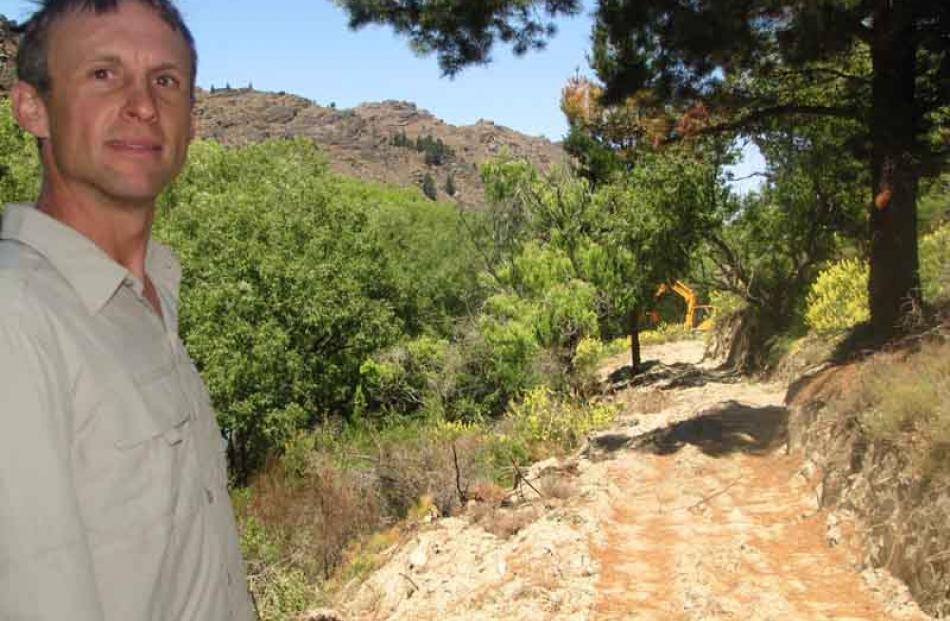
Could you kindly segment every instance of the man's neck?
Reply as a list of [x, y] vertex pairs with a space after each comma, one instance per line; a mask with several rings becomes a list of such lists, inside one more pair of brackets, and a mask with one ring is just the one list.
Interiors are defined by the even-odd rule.
[[43, 187], [36, 207], [48, 215], [74, 229], [91, 240], [110, 257], [142, 281], [146, 283], [145, 263], [147, 247], [154, 214], [154, 204], [120, 205], [101, 200], [84, 200], [80, 197], [51, 191], [47, 185]]

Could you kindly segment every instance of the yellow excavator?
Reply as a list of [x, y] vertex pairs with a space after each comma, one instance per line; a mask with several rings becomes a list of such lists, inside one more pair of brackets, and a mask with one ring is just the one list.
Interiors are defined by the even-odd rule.
[[[659, 285], [654, 295], [655, 301], [670, 291], [679, 295], [685, 300], [687, 307], [683, 324], [685, 328], [690, 330], [697, 327], [702, 330], [708, 330], [711, 326], [711, 322], [708, 316], [711, 315], [712, 306], [697, 304], [697, 295], [685, 283], [677, 280]], [[659, 323], [659, 314], [653, 310], [651, 317], [655, 323]]]

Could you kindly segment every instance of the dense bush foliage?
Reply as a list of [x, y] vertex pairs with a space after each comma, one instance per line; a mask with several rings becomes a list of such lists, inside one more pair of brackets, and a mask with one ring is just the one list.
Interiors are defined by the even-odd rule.
[[184, 268], [181, 320], [183, 338], [209, 386], [223, 428], [231, 435], [232, 463], [240, 474], [254, 470], [268, 450], [279, 447], [298, 429], [329, 415], [348, 415], [364, 359], [408, 334], [447, 328], [463, 307], [475, 283], [455, 214], [450, 208], [428, 202], [409, 191], [394, 190], [342, 179], [328, 174], [325, 159], [310, 140], [272, 141], [239, 149], [228, 149], [206, 141], [192, 146], [188, 167], [164, 197], [154, 234], [177, 249]]
[[[868, 320], [868, 265], [859, 259], [843, 259], [822, 270], [808, 293], [806, 319], [809, 326], [820, 333], [826, 333], [844, 330]], [[944, 225], [922, 238], [919, 251], [920, 261], [920, 277], [925, 303], [944, 303], [950, 296], [950, 225]]]
[[822, 120], [792, 128], [770, 128], [754, 141], [768, 160], [768, 179], [759, 191], [724, 201], [721, 226], [707, 239], [703, 279], [708, 290], [731, 295], [724, 305], [740, 312], [731, 317], [720, 311], [720, 326], [733, 337], [725, 351], [729, 365], [750, 371], [768, 366], [772, 341], [782, 334], [800, 334], [807, 329], [805, 319], [806, 297], [821, 268], [844, 254], [862, 254], [861, 240], [866, 230], [866, 170], [840, 146], [855, 130], [852, 122], [837, 120]]
[[930, 233], [922, 237], [920, 243], [920, 272], [921, 284], [925, 301], [933, 303], [943, 303], [950, 300], [950, 223], [946, 223]]
[[38, 193], [40, 176], [39, 160], [35, 140], [20, 130], [13, 118], [7, 100], [0, 98], [0, 210], [5, 203], [34, 201]]

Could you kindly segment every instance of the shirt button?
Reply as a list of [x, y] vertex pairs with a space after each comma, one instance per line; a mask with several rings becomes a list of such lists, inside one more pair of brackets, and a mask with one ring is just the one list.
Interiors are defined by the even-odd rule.
[[206, 488], [205, 491], [206, 497], [209, 504], [213, 503], [214, 501], [214, 495], [212, 491], [212, 490]]

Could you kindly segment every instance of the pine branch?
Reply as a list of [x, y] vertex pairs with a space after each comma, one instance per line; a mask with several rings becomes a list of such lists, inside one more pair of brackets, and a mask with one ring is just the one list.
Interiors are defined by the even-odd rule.
[[703, 135], [708, 135], [751, 128], [763, 121], [783, 116], [800, 115], [841, 118], [856, 120], [860, 119], [858, 108], [812, 105], [788, 104], [781, 104], [758, 109], [748, 113], [735, 120], [709, 125], [686, 134], [678, 134], [664, 139], [664, 144], [674, 143], [688, 137]]

